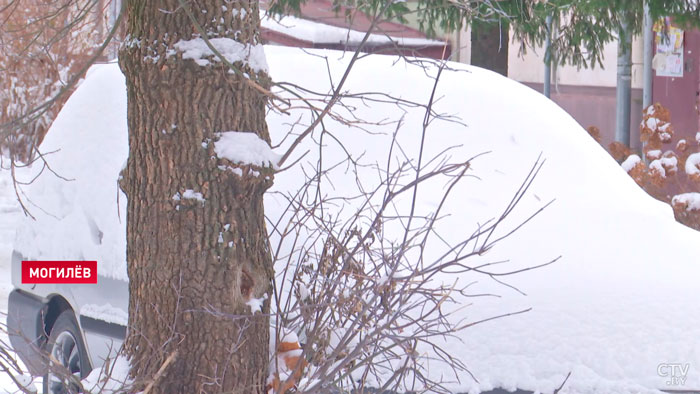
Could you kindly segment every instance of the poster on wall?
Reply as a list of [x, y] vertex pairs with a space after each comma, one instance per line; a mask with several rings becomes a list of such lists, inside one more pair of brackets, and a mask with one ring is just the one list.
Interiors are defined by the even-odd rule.
[[656, 51], [653, 61], [653, 66], [656, 71], [656, 76], [671, 77], [683, 77], [684, 31], [671, 25], [669, 19], [665, 19], [654, 24]]

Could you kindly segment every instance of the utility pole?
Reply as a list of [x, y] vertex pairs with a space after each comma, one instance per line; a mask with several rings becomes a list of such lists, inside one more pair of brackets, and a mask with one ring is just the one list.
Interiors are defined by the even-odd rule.
[[551, 14], [546, 17], [546, 23], [547, 33], [545, 47], [545, 55], [544, 82], [543, 94], [548, 98], [550, 98], [551, 90], [551, 62], [552, 58], [551, 53], [552, 49], [551, 46], [552, 24], [553, 18]]
[[622, 143], [626, 146], [630, 146], [630, 123], [631, 101], [631, 46], [632, 39], [627, 20], [623, 19], [620, 26], [619, 35], [617, 69], [616, 112], [616, 123], [615, 140]]
[[643, 24], [644, 33], [643, 37], [644, 43], [643, 66], [643, 108], [646, 108], [652, 104], [652, 78], [653, 42], [653, 24], [649, 4], [649, 0], [644, 1], [644, 26]]

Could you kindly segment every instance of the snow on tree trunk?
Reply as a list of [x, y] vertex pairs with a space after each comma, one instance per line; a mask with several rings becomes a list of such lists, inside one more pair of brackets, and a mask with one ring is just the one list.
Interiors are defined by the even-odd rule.
[[[130, 279], [129, 332], [125, 348], [131, 364], [131, 377], [144, 385], [155, 379], [154, 393], [263, 392], [268, 374], [269, 306], [273, 268], [267, 247], [262, 194], [272, 185], [274, 166], [217, 155], [215, 148], [221, 136], [231, 132], [253, 132], [259, 141], [270, 144], [265, 117], [266, 97], [261, 92], [269, 85], [259, 34], [258, 2], [221, 1], [133, 0], [128, 3], [128, 38], [120, 54], [120, 65], [126, 76], [128, 95], [129, 159], [120, 184], [128, 197], [127, 240], [128, 275]], [[211, 52], [197, 31], [206, 31], [211, 43], [242, 72], [233, 72]], [[161, 374], [157, 373], [167, 358], [176, 351], [177, 355]], [[187, 11], [198, 21], [192, 23]]]

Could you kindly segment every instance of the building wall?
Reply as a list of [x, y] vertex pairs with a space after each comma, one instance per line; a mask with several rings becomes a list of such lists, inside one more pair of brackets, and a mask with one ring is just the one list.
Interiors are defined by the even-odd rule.
[[[595, 126], [600, 130], [601, 138], [600, 144], [606, 147], [614, 140], [614, 133], [616, 122], [616, 88], [603, 86], [588, 86], [560, 85], [560, 89], [552, 90], [551, 99], [567, 112], [583, 127]], [[633, 88], [631, 94], [632, 104], [631, 108], [630, 145], [633, 150], [641, 151], [642, 147], [640, 139], [639, 126], [642, 116], [642, 89]], [[524, 84], [541, 93], [544, 84], [524, 82]]]
[[682, 77], [666, 77], [655, 75], [653, 81], [653, 102], [659, 102], [671, 111], [671, 122], [675, 131], [674, 140], [677, 141], [682, 138], [692, 141], [696, 138], [696, 133], [700, 132], [700, 30], [685, 31], [684, 38], [684, 52], [683, 67], [684, 71]]
[[[557, 84], [581, 86], [615, 87], [617, 75], [617, 41], [606, 44], [603, 51], [603, 68], [599, 65], [587, 69], [568, 65], [563, 66], [559, 65], [553, 68], [553, 85]], [[523, 57], [516, 48], [520, 48], [520, 40], [511, 41], [511, 50], [509, 54], [509, 77], [522, 82], [543, 83], [543, 74], [544, 66], [543, 62], [545, 50], [543, 47], [529, 48]], [[632, 88], [642, 88], [643, 84], [642, 70], [643, 54], [643, 43], [638, 36], [633, 40], [632, 57], [633, 64], [632, 71]]]
[[465, 30], [457, 32], [449, 37], [450, 41], [454, 44], [453, 58], [451, 60], [467, 64], [471, 64], [471, 26], [467, 26]]
[[[552, 93], [551, 99], [570, 114], [583, 127], [595, 126], [599, 128], [602, 136], [602, 143], [606, 146], [614, 140], [617, 72], [617, 42], [611, 42], [603, 48], [603, 67], [598, 66], [587, 69], [568, 65], [553, 67]], [[525, 54], [519, 53], [520, 41], [512, 39], [511, 33], [508, 64], [508, 76], [540, 92], [543, 90], [544, 72], [544, 51], [544, 47], [528, 48]], [[630, 129], [631, 133], [631, 144], [633, 149], [640, 149], [639, 134], [639, 124], [641, 120], [643, 75], [642, 67], [643, 59], [643, 44], [640, 37], [634, 37], [632, 52], [632, 105]], [[471, 52], [470, 39], [471, 35], [469, 31], [464, 31], [454, 37], [453, 42], [459, 42], [459, 49], [455, 45], [455, 52], [459, 52], [459, 61], [468, 63]]]

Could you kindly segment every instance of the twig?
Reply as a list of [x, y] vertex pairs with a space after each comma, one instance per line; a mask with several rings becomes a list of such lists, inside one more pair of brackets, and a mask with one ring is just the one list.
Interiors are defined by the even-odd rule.
[[567, 375], [562, 383], [553, 393], [554, 394], [558, 394], [560, 391], [564, 386], [568, 380], [572, 372], [570, 371]]
[[143, 392], [143, 394], [148, 394], [161, 377], [165, 371], [168, 366], [173, 362], [176, 357], [178, 352], [176, 350], [168, 356], [168, 357], [156, 373], [151, 381]]

